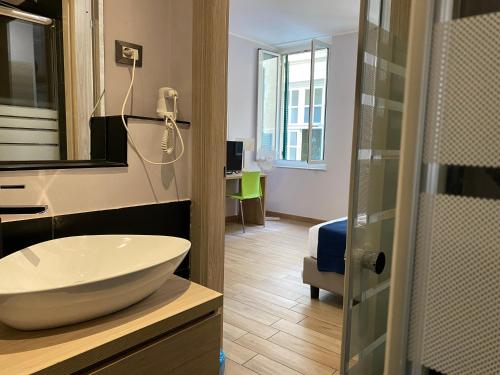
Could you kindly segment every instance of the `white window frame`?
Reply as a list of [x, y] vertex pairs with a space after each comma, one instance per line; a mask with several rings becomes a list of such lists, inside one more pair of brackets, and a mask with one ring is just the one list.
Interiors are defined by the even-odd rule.
[[[288, 106], [290, 110], [296, 109], [297, 111], [297, 121], [295, 122], [289, 122], [292, 124], [297, 125], [301, 123], [299, 120], [300, 120], [300, 106], [301, 90], [299, 89], [293, 88], [295, 89], [290, 89], [290, 95], [289, 99], [290, 103], [289, 102]], [[294, 105], [293, 102], [292, 98], [293, 92], [297, 92], [297, 105]]]
[[291, 144], [290, 139], [291, 137], [287, 138], [288, 142], [286, 146], [287, 148], [287, 152], [290, 152], [291, 149], [295, 149], [296, 155], [301, 155], [302, 147], [301, 140], [300, 129], [292, 129], [294, 130], [290, 130], [290, 134], [293, 133], [295, 133], [296, 140], [296, 144], [294, 145]]
[[[328, 82], [330, 59], [330, 46], [327, 44], [317, 40], [313, 40], [311, 43], [311, 72], [310, 89], [309, 134], [309, 139], [308, 158], [307, 165], [326, 165], [325, 158], [326, 127], [327, 111], [327, 102]], [[312, 145], [314, 122], [313, 123], [315, 103], [314, 104], [316, 86], [315, 85], [315, 55], [317, 49], [327, 49], [328, 51], [326, 67], [325, 83], [324, 88], [323, 99], [324, 111], [322, 112], [323, 134], [323, 148], [322, 152], [323, 156], [323, 160], [312, 160]]]
[[[330, 45], [317, 40], [312, 40], [308, 47], [297, 48], [281, 51], [281, 55], [293, 54], [303, 52], [311, 52], [311, 70], [310, 74], [309, 101], [309, 124], [308, 122], [309, 129], [308, 136], [309, 134], [308, 161], [287, 160], [283, 160], [279, 158], [280, 147], [281, 125], [283, 121], [283, 111], [280, 107], [280, 118], [277, 125], [276, 155], [275, 166], [283, 168], [323, 170], [327, 170], [326, 160], [316, 160], [312, 160], [312, 130], [314, 127], [313, 121], [314, 111], [314, 102], [315, 82], [314, 78], [315, 56], [316, 49], [328, 49], [328, 54], [325, 90], [323, 97], [325, 110], [322, 114], [323, 130], [323, 146], [322, 153], [324, 158], [326, 146], [326, 135], [327, 101], [329, 68], [331, 56]], [[284, 95], [283, 90], [280, 90], [280, 96]], [[285, 79], [283, 72], [281, 80]], [[283, 103], [283, 98], [281, 98], [279, 103]]]
[[[264, 76], [263, 67], [262, 63], [264, 54], [275, 56], [278, 60], [278, 66], [281, 66], [281, 54], [262, 49], [258, 49], [258, 83], [257, 88], [258, 92], [257, 105], [257, 121], [256, 144], [256, 148], [255, 157], [256, 161], [263, 161], [268, 156], [262, 153], [263, 114], [263, 100], [264, 102], [263, 94], [264, 94], [262, 89]], [[278, 136], [280, 116], [281, 94], [281, 69], [278, 69], [277, 74], [278, 96], [276, 106], [276, 125], [272, 143], [273, 145], [273, 155], [276, 155], [276, 148]]]
[[[324, 93], [322, 93], [322, 103], [319, 105], [315, 103], [314, 102], [312, 106], [313, 114], [313, 119], [314, 121], [314, 114], [316, 107], [321, 107], [326, 106]], [[315, 124], [319, 124], [324, 123], [326, 119], [325, 112], [326, 111], [322, 111], [321, 113], [321, 117], [320, 122], [315, 122], [313, 121], [313, 128]], [[323, 88], [321, 87], [315, 87], [315, 92], [318, 90], [323, 90]]]
[[[331, 46], [323, 42], [316, 40], [312, 40], [310, 44], [299, 46], [292, 49], [278, 51], [279, 53], [261, 49], [259, 50], [258, 71], [258, 95], [256, 151], [255, 155], [257, 161], [263, 160], [264, 156], [261, 150], [263, 125], [262, 120], [263, 93], [261, 88], [263, 84], [262, 59], [263, 53], [278, 57], [280, 66], [278, 74], [278, 83], [279, 97], [277, 101], [277, 107], [276, 130], [274, 136], [274, 154], [275, 158], [274, 165], [278, 167], [307, 169], [322, 170], [326, 170], [325, 152], [326, 150], [326, 134], [328, 79], [331, 55]], [[302, 52], [311, 52], [311, 64], [309, 86], [309, 122], [305, 125], [309, 126], [308, 139], [309, 146], [308, 161], [286, 160], [280, 159], [280, 155], [283, 145], [281, 145], [282, 133], [282, 126], [284, 112], [282, 106], [290, 104], [284, 102], [283, 82], [285, 78], [282, 67], [283, 65], [283, 56]], [[312, 139], [313, 129], [317, 127], [318, 123], [313, 123], [314, 115], [314, 107], [315, 82], [314, 78], [315, 58], [316, 49], [328, 49], [328, 56], [322, 106], [325, 108], [322, 112], [323, 134], [323, 142], [321, 152], [323, 156], [323, 160], [312, 160]], [[298, 122], [292, 125], [299, 125], [303, 124], [305, 107], [301, 108], [300, 97], [305, 94], [299, 88]], [[291, 87], [289, 91], [295, 90]]]

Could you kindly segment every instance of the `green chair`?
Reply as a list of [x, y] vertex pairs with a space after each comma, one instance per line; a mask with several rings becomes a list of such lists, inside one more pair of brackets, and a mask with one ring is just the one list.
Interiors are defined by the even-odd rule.
[[262, 191], [260, 181], [261, 172], [256, 172], [243, 172], [242, 175], [240, 191], [238, 194], [229, 195], [230, 198], [235, 199], [239, 201], [241, 217], [243, 233], [245, 233], [244, 215], [243, 208], [243, 201], [248, 200], [255, 199], [259, 199], [263, 222], [265, 227], [265, 216], [263, 207], [262, 196]]

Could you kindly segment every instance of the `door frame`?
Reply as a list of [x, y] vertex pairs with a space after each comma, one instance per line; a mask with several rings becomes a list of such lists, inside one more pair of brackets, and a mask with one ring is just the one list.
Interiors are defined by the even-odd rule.
[[425, 115], [427, 96], [427, 88], [432, 42], [432, 34], [434, 19], [434, 1], [430, 0], [412, 1], [409, 35], [408, 57], [405, 91], [405, 109], [403, 115], [403, 125], [398, 183], [398, 189], [391, 278], [388, 317], [385, 362], [387, 374], [403, 373], [407, 370], [406, 365], [410, 308], [410, 304], [414, 249], [416, 236], [418, 204], [420, 189], [421, 162], [423, 146]]
[[227, 128], [227, 84], [229, 0], [193, 0], [193, 96], [192, 135], [192, 198], [191, 221], [191, 280], [222, 293], [224, 281], [225, 196], [225, 175]]

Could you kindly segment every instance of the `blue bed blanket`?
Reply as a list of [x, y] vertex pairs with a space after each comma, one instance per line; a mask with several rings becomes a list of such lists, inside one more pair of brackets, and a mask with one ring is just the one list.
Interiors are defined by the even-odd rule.
[[341, 274], [345, 274], [345, 263], [344, 258], [346, 246], [347, 224], [347, 220], [343, 220], [324, 225], [319, 228], [318, 241], [318, 247], [317, 260], [318, 270], [322, 272], [335, 272]]

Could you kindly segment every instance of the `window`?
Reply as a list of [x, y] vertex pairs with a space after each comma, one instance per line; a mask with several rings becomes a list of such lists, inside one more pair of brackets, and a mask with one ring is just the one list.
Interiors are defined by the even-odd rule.
[[[259, 56], [259, 90], [257, 142], [257, 159], [261, 160], [270, 154], [270, 149], [267, 136], [269, 129], [274, 128], [272, 132], [274, 143], [272, 151], [273, 157], [279, 164], [300, 167], [317, 167], [319, 163], [324, 165], [325, 139], [326, 101], [329, 51], [328, 47], [313, 40], [310, 50], [281, 54], [276, 54], [260, 50]], [[265, 67], [269, 65], [269, 59], [265, 56], [273, 56], [273, 65], [279, 72], [271, 77], [265, 75]], [[271, 107], [275, 116], [264, 118], [263, 113], [270, 112]], [[266, 87], [278, 88], [271, 93], [266, 92]]]
[[290, 119], [290, 123], [294, 124], [298, 123], [299, 103], [299, 91], [297, 90], [291, 90], [289, 95], [290, 99], [289, 107]]
[[304, 114], [304, 118], [303, 122], [306, 124], [310, 123], [309, 122], [310, 110], [310, 89], [306, 89], [305, 92]]
[[288, 140], [287, 151], [290, 156], [291, 160], [297, 160], [297, 155], [299, 154], [298, 143], [298, 131], [291, 131], [289, 134]]
[[323, 88], [316, 88], [315, 91], [314, 107], [313, 124], [321, 124], [324, 111], [323, 106]]

